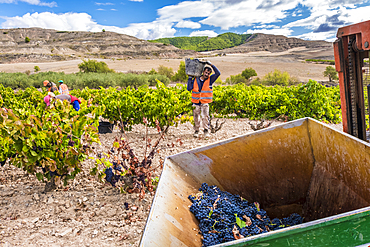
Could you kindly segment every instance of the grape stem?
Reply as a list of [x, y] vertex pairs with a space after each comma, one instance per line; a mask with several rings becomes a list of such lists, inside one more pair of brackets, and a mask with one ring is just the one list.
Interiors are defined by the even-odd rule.
[[129, 149], [131, 149], [129, 145], [129, 142], [125, 131], [123, 126], [123, 122], [120, 109], [119, 107], [118, 100], [117, 103], [117, 108], [119, 112], [120, 120], [120, 125], [121, 131], [124, 135], [126, 140], [126, 143]]

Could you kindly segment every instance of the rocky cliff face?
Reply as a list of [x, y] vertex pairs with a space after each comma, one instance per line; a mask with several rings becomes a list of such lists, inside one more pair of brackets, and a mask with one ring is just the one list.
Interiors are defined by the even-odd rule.
[[[54, 61], [81, 58], [111, 58], [120, 59], [143, 58], [172, 58], [188, 56], [194, 56], [196, 53], [192, 51], [187, 51], [179, 49], [171, 45], [165, 45], [141, 40], [131, 36], [110, 32], [88, 32], [72, 31], [68, 32], [49, 29], [35, 28], [19, 28], [17, 29], [0, 29], [0, 63], [18, 62], [47, 61]], [[30, 39], [26, 43], [26, 37]]]

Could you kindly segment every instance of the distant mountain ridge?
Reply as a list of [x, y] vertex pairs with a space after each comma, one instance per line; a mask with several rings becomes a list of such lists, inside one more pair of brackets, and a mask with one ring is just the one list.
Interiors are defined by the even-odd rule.
[[279, 52], [298, 47], [315, 48], [325, 48], [332, 47], [332, 43], [324, 41], [309, 41], [297, 38], [290, 38], [280, 35], [258, 34], [237, 34], [228, 32], [230, 33], [221, 34], [216, 37], [210, 38], [206, 36], [198, 37], [185, 37], [163, 38], [154, 40], [150, 40], [150, 42], [156, 42], [173, 45], [178, 48], [187, 50], [190, 49], [197, 51], [213, 51], [218, 50], [227, 53], [234, 53], [249, 52], [262, 51]]
[[108, 32], [58, 31], [53, 29], [31, 28], [19, 28], [15, 29], [0, 29], [0, 63], [40, 62], [68, 60], [83, 58], [94, 59], [99, 58], [122, 59], [135, 59], [140, 58], [145, 59], [197, 57], [200, 51], [210, 51], [214, 54], [239, 53], [245, 53], [257, 51], [265, 51], [276, 52], [288, 50], [293, 48], [302, 47], [320, 49], [332, 49], [332, 43], [324, 41], [308, 41], [296, 38], [290, 38], [280, 35], [254, 34], [245, 34], [225, 33], [212, 38], [206, 37], [184, 37], [166, 38], [149, 41], [139, 39], [128, 35]]

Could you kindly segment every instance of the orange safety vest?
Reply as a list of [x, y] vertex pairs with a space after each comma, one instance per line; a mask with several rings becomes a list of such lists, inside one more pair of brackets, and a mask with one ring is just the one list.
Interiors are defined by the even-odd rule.
[[199, 91], [198, 83], [197, 82], [197, 77], [194, 81], [194, 84], [192, 92], [192, 103], [200, 103], [204, 104], [207, 103], [211, 103], [213, 100], [213, 91], [211, 87], [210, 86], [210, 77], [206, 80], [205, 80], [201, 91]]
[[69, 91], [67, 85], [63, 84], [61, 84], [59, 88], [59, 92], [62, 94], [69, 94]]

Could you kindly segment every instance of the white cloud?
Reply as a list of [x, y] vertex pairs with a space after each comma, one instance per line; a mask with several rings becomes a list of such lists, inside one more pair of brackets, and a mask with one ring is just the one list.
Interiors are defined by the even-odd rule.
[[201, 31], [194, 31], [189, 35], [190, 37], [197, 36], [201, 36], [216, 37], [218, 34], [215, 32], [211, 30], [205, 30]]
[[[173, 23], [169, 23], [157, 21], [154, 21], [150, 23], [138, 23], [130, 24], [129, 27], [123, 28], [119, 28], [120, 31], [117, 31], [117, 32], [126, 34], [143, 39], [154, 39], [166, 37], [173, 37], [177, 30], [173, 28]], [[115, 30], [110, 30], [113, 31]]]
[[324, 40], [330, 42], [332, 42], [336, 40], [336, 31], [333, 31], [329, 32], [323, 32], [317, 33], [311, 32], [296, 36], [298, 38], [306, 40]]
[[336, 33], [338, 28], [344, 26], [368, 20], [367, 14], [370, 10], [370, 6], [368, 6], [357, 8], [346, 8], [342, 6], [332, 9], [323, 8], [321, 9], [313, 9], [312, 13], [309, 17], [292, 22], [285, 25], [284, 28], [299, 27], [309, 30], [307, 33], [297, 36], [297, 37], [305, 39], [314, 40], [322, 40], [331, 41], [335, 40]]
[[249, 29], [246, 33], [250, 34], [255, 33], [271, 34], [276, 35], [290, 36], [293, 31], [293, 30], [288, 29], [276, 28], [274, 29]]
[[206, 17], [210, 15], [214, 9], [214, 5], [212, 3], [204, 1], [184, 1], [176, 5], [172, 5], [166, 6], [162, 8], [157, 11], [160, 17], [157, 19], [162, 20], [164, 20], [168, 22], [178, 22], [188, 18], [195, 17]]
[[[239, 27], [245, 27], [249, 33], [258, 32], [288, 36], [294, 35], [293, 27], [297, 29], [301, 28], [300, 33], [305, 29], [306, 33], [297, 36], [306, 39], [318, 39], [331, 40], [338, 27], [365, 21], [370, 10], [370, 6], [362, 7], [355, 7], [361, 3], [369, 0], [255, 0], [198, 0], [192, 1], [188, 0], [163, 7], [157, 10], [158, 17], [150, 23], [134, 23], [125, 28], [114, 26], [103, 26], [94, 21], [88, 13], [74, 13], [54, 14], [46, 12], [42, 13], [25, 14], [24, 16], [4, 17], [6, 21], [0, 24], [4, 27], [28, 27], [35, 26], [60, 30], [74, 30], [89, 31], [105, 29], [111, 31], [128, 34], [143, 39], [154, 39], [162, 37], [171, 37], [175, 35], [177, 28], [185, 28], [198, 29], [207, 25], [226, 30]], [[10, 3], [25, 2], [36, 5], [48, 5], [52, 6], [56, 2], [45, 3], [40, 0], [0, 0], [0, 3]], [[199, 31], [191, 32], [190, 36], [217, 36], [216, 32], [211, 30]], [[290, 15], [296, 19], [304, 14], [305, 18], [286, 24], [280, 28], [277, 23], [281, 22]], [[94, 2], [99, 6], [99, 10], [104, 11], [103, 7], [116, 4], [109, 2]], [[135, 2], [143, 2], [143, 0], [128, 0]], [[110, 11], [117, 11], [111, 7]], [[196, 22], [191, 18], [196, 18]]]
[[267, 1], [263, 0], [249, 1], [244, 1], [240, 0], [233, 4], [227, 4], [227, 2], [223, 2], [222, 4], [213, 5], [218, 7], [205, 19], [200, 21], [200, 23], [209, 25], [217, 27], [221, 27], [221, 29], [227, 30], [232, 27], [249, 26], [256, 24], [267, 24], [279, 21], [287, 17], [287, 10], [294, 9], [298, 4], [300, 0], [295, 0]]
[[105, 9], [99, 8], [99, 9], [96, 10], [100, 11], [105, 11]]
[[[38, 12], [32, 14], [28, 13], [22, 16], [10, 17], [2, 17], [6, 19], [6, 22], [1, 23], [1, 27], [6, 28], [12, 28], [21, 27], [25, 28], [32, 27], [39, 27], [43, 28], [60, 30], [71, 31], [91, 31], [96, 26], [102, 27], [92, 20], [91, 16], [85, 13], [73, 13], [57, 14], [48, 12], [36, 13]], [[101, 28], [98, 29], [101, 30]]]
[[28, 13], [22, 16], [10, 17], [2, 17], [6, 19], [6, 21], [0, 24], [2, 28], [15, 28], [20, 27], [24, 28], [33, 27], [39, 27], [43, 28], [67, 31], [85, 31], [98, 32], [104, 29], [110, 31], [133, 36], [143, 39], [153, 39], [165, 37], [172, 37], [176, 31], [173, 27], [173, 23], [167, 23], [158, 21], [154, 21], [150, 23], [141, 23], [131, 24], [127, 27], [123, 28], [114, 26], [106, 26], [96, 23], [88, 13], [71, 13], [57, 14], [48, 12], [36, 13], [38, 12], [32, 14]]
[[253, 28], [265, 29], [270, 28], [268, 29], [275, 28], [281, 28], [279, 26], [275, 25], [264, 25], [266, 24], [262, 25], [254, 26]]
[[95, 4], [100, 6], [101, 5], [105, 5], [103, 6], [110, 5], [114, 5], [114, 3], [106, 2], [108, 3], [101, 3], [95, 2]]
[[180, 28], [184, 28], [197, 29], [201, 27], [201, 24], [196, 22], [190, 21], [182, 21], [178, 22], [175, 26], [175, 27]]
[[0, 3], [12, 3], [23, 2], [33, 5], [43, 6], [52, 7], [57, 7], [57, 3], [53, 1], [54, 2], [42, 2], [39, 0], [0, 0]]

